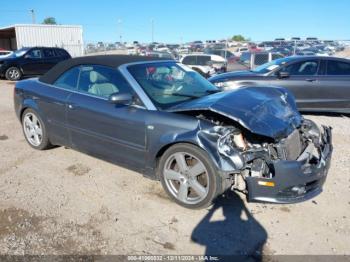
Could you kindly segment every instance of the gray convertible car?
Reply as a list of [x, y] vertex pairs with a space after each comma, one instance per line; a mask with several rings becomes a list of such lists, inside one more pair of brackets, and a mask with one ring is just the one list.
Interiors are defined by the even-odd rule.
[[289, 203], [306, 200], [320, 193], [330, 165], [332, 150], [330, 127], [320, 127], [300, 115], [290, 92], [282, 88], [258, 87], [247, 87], [227, 92], [222, 92], [197, 73], [176, 61], [134, 56], [91, 56], [71, 59], [60, 63], [40, 78], [24, 80], [16, 84], [14, 96], [15, 111], [22, 125], [25, 138], [32, 148], [43, 150], [56, 145], [63, 145], [137, 171], [150, 178], [160, 180], [166, 192], [177, 203], [188, 208], [202, 208], [211, 204], [214, 198], [228, 190], [237, 190], [245, 193], [250, 201]]

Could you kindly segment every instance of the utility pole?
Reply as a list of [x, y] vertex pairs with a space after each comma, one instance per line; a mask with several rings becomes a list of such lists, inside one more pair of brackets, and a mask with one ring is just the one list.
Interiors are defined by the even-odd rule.
[[154, 41], [154, 20], [152, 17], [151, 22], [151, 33], [152, 35], [151, 34], [152, 40], [152, 44]]
[[119, 31], [118, 29], [119, 33], [119, 38], [121, 45], [122, 43], [122, 20], [120, 19], [118, 19], [118, 27]]
[[228, 43], [228, 39], [230, 38], [226, 38], [225, 47], [225, 51], [224, 55], [225, 61], [227, 59], [227, 55]]
[[34, 9], [31, 9], [30, 11], [32, 18], [32, 24], [35, 24], [35, 22], [36, 24], [35, 13]]

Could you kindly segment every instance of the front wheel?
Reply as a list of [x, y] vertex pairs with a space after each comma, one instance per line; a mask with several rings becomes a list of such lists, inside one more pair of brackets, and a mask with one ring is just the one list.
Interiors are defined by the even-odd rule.
[[180, 205], [192, 209], [197, 209], [204, 208], [210, 205], [216, 196], [221, 193], [221, 177], [216, 174], [215, 170], [216, 170], [206, 153], [202, 149], [190, 144], [176, 144], [168, 149], [160, 159], [158, 170], [161, 182], [164, 189], [173, 200]]
[[5, 75], [6, 79], [11, 81], [15, 81], [20, 80], [20, 79], [22, 75], [22, 73], [20, 69], [16, 67], [11, 67], [7, 69]]

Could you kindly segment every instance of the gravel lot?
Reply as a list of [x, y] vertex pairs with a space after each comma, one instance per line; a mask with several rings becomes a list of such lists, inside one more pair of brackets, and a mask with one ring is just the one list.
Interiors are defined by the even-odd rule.
[[350, 119], [345, 116], [326, 116], [318, 115], [306, 116], [321, 124], [331, 125], [334, 129], [334, 152], [332, 164], [324, 192], [311, 201], [292, 205], [248, 204], [242, 196], [234, 194], [224, 199], [219, 199], [215, 205], [207, 210], [192, 211], [180, 207], [169, 200], [158, 182], [149, 180], [139, 174], [69, 149], [61, 147], [46, 151], [36, 151], [27, 145], [23, 136], [20, 125], [14, 113], [12, 97], [14, 84], [6, 81], [0, 81], [0, 254], [197, 254], [272, 254], [350, 254]]

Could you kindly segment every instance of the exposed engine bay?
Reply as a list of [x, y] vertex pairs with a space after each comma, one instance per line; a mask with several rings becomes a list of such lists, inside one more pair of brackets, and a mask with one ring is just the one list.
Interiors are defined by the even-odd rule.
[[208, 121], [215, 125], [212, 129], [203, 131], [208, 135], [217, 136], [217, 149], [220, 155], [228, 161], [235, 169], [233, 172], [229, 173], [227, 177], [231, 182], [226, 184], [233, 190], [237, 190], [248, 194], [247, 179], [252, 178], [265, 180], [258, 183], [263, 186], [274, 186], [273, 180], [276, 175], [275, 168], [275, 164], [280, 161], [295, 161], [303, 163], [303, 173], [311, 173], [311, 169], [312, 165], [317, 165], [322, 161], [321, 157], [324, 147], [321, 130], [312, 120], [303, 119], [302, 124], [286, 137], [281, 139], [275, 140], [271, 138], [257, 135], [242, 127], [236, 124], [231, 126], [232, 121], [219, 121], [215, 115], [208, 116], [200, 113], [197, 118]]

